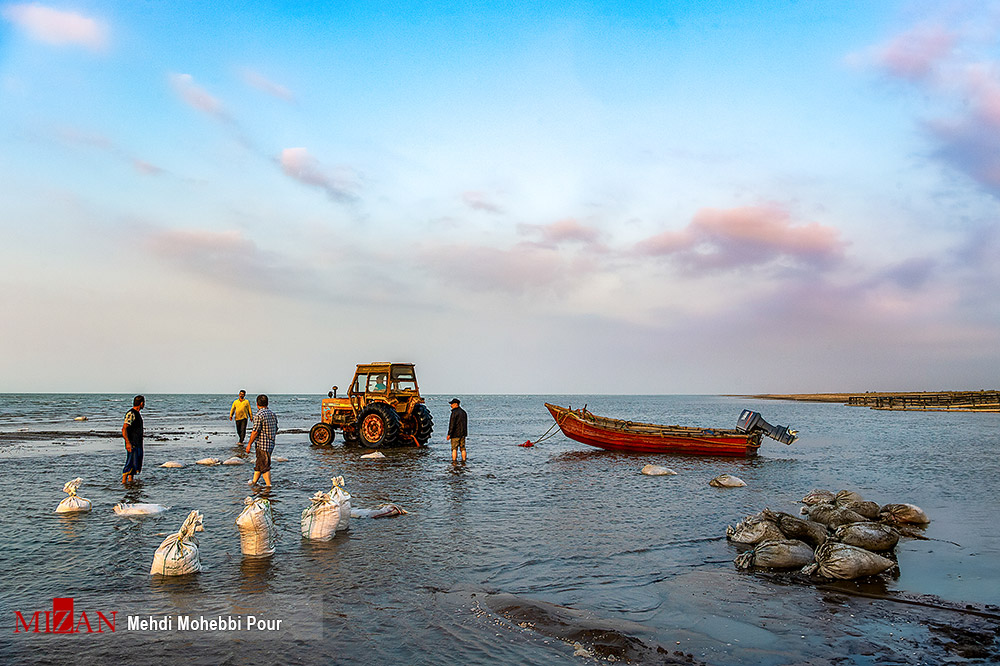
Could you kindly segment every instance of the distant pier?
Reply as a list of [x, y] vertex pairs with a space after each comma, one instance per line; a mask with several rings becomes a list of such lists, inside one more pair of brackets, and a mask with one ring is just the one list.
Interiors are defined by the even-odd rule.
[[1000, 412], [1000, 390], [980, 390], [974, 391], [889, 392], [840, 393], [792, 394], [766, 394], [749, 396], [761, 399], [788, 400], [818, 402], [836, 402], [852, 406], [865, 406], [878, 410]]
[[873, 409], [894, 410], [943, 411], [1000, 411], [1000, 391], [993, 390], [989, 391], [954, 391], [895, 393], [868, 393], [850, 396], [847, 404], [853, 406], [867, 406]]

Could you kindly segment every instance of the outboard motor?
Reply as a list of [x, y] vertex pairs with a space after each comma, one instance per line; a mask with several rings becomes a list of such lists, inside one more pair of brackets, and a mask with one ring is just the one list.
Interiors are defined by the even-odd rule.
[[743, 410], [738, 420], [737, 426], [737, 430], [746, 433], [751, 433], [757, 431], [770, 438], [787, 445], [792, 444], [798, 437], [798, 432], [794, 430], [790, 430], [785, 426], [773, 426], [766, 422], [759, 413], [751, 410]]

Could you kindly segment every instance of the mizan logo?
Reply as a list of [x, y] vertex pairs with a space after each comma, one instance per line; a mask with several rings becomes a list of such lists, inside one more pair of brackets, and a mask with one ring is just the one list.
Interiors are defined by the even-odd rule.
[[[14, 633], [48, 633], [63, 634], [86, 633], [104, 633], [105, 627], [111, 632], [115, 632], [115, 624], [117, 611], [110, 611], [111, 619], [101, 612], [96, 610], [96, 617], [88, 617], [87, 611], [81, 611], [77, 619], [74, 613], [74, 598], [53, 598], [53, 607], [51, 611], [35, 611], [27, 620], [21, 611], [15, 611]], [[41, 623], [44, 616], [44, 629]], [[96, 622], [96, 628], [91, 622]]]

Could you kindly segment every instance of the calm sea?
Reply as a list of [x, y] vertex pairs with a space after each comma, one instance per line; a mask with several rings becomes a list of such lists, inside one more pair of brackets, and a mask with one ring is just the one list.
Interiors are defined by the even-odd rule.
[[[147, 395], [145, 464], [140, 484], [126, 490], [118, 482], [124, 455], [119, 433], [131, 396], [113, 395], [0, 395], [0, 663], [578, 664], [593, 659], [574, 650], [577, 641], [595, 657], [612, 653], [645, 663], [750, 664], [935, 663], [940, 654], [961, 661], [944, 626], [962, 625], [964, 604], [989, 612], [1000, 599], [1000, 414], [880, 412], [843, 406], [704, 396], [461, 396], [469, 415], [468, 463], [454, 467], [445, 440], [449, 396], [427, 398], [436, 423], [430, 448], [387, 450], [385, 460], [361, 460], [361, 448], [311, 448], [307, 433], [318, 417], [320, 395], [272, 395], [280, 427], [275, 454], [290, 460], [275, 464], [270, 497], [279, 531], [277, 553], [266, 561], [242, 557], [234, 521], [242, 509], [252, 465], [207, 467], [190, 464], [200, 458], [237, 456], [227, 395]], [[735, 548], [724, 539], [726, 525], [765, 507], [796, 513], [800, 497], [813, 488], [851, 489], [874, 501], [917, 503], [933, 518], [924, 539], [900, 542], [898, 578], [829, 588], [734, 569]], [[758, 458], [749, 460], [611, 454], [556, 436], [531, 449], [516, 446], [551, 427], [544, 401], [587, 408], [596, 414], [653, 422], [733, 428], [742, 408], [758, 409], [768, 421], [799, 429], [801, 440], [790, 447], [765, 439]], [[312, 493], [328, 489], [333, 475], [343, 475], [356, 508], [395, 502], [411, 513], [386, 520], [352, 519], [350, 529], [326, 544], [301, 540], [298, 520]], [[204, 514], [205, 532], [199, 536], [203, 572], [166, 581], [148, 575], [155, 548], [195, 508]], [[117, 612], [115, 632], [66, 635], [12, 633], [16, 613], [52, 610], [53, 598], [74, 598], [76, 615]], [[252, 617], [283, 622], [277, 631], [178, 629], [178, 619]], [[53, 513], [66, 480], [83, 477], [79, 494], [95, 503], [92, 513], [68, 516]], [[159, 503], [173, 507], [157, 518], [119, 518], [111, 509], [119, 501]], [[128, 630], [127, 616], [172, 620], [169, 630]], [[716, 489], [707, 482], [724, 471], [743, 478], [746, 488]], [[648, 478], [638, 472], [647, 462], [672, 467], [678, 476]], [[181, 470], [158, 467], [168, 459], [189, 464]], [[918, 599], [917, 606], [877, 597]]]

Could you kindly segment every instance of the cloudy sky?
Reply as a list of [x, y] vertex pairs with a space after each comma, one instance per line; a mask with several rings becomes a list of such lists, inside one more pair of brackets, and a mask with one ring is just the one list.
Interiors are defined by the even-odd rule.
[[428, 393], [731, 393], [998, 388], [1000, 372], [1000, 4], [984, 2], [621, 2], [442, 2], [423, 10], [417, 3], [103, 2], [6, 3], [0, 0], [0, 391], [316, 392], [347, 383], [358, 361], [414, 361]]

